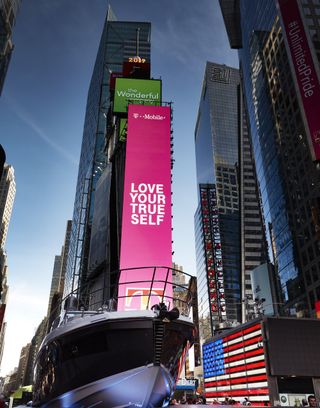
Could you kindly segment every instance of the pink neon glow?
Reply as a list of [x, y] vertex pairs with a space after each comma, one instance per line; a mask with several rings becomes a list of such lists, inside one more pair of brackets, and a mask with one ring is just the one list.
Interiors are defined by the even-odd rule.
[[[171, 272], [167, 277], [168, 269], [172, 267], [171, 174], [170, 137], [170, 107], [165, 107], [138, 105], [129, 105], [124, 190], [121, 245], [120, 262], [120, 269], [148, 267], [157, 266], [155, 279], [160, 281], [153, 284], [151, 297], [148, 305], [148, 296], [151, 284], [139, 281], [151, 280], [154, 272], [154, 268], [134, 269], [122, 272], [120, 278], [118, 310], [146, 309], [162, 300], [162, 295], [172, 297], [172, 285], [164, 286], [163, 281], [167, 279], [172, 282]], [[125, 301], [121, 300], [121, 296], [133, 296]], [[172, 304], [171, 300], [167, 299]]]
[[281, 14], [292, 61], [302, 103], [309, 132], [310, 141], [313, 148], [313, 154], [314, 160], [320, 160], [320, 118], [319, 114], [320, 110], [320, 88], [319, 79], [315, 67], [300, 13], [298, 4], [296, 0], [278, 0], [279, 7]]

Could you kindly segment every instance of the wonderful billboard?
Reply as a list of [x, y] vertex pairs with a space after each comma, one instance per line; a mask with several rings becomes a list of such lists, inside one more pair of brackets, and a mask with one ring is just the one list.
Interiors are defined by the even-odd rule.
[[[172, 286], [163, 284], [172, 263], [171, 180], [170, 127], [170, 107], [135, 105], [129, 105], [124, 188], [120, 264], [121, 273], [120, 277], [118, 310], [144, 309], [148, 308], [166, 298], [170, 303], [172, 295]], [[154, 271], [154, 266], [161, 267], [156, 269], [155, 282], [152, 287], [152, 293], [149, 299], [150, 284]], [[172, 282], [170, 276], [168, 281]]]
[[281, 15], [289, 58], [292, 67], [296, 85], [300, 107], [305, 123], [312, 156], [315, 161], [320, 160], [320, 87], [318, 74], [310, 47], [310, 44], [304, 26], [297, 0], [278, 0], [278, 6]]
[[148, 105], [159, 106], [161, 101], [161, 80], [148, 80], [125, 78], [117, 78], [116, 80], [114, 100], [113, 113], [126, 113], [128, 104], [139, 104]]

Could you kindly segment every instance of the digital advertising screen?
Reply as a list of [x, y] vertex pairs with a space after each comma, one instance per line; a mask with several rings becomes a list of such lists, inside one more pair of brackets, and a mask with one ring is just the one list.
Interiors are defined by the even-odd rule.
[[116, 78], [113, 113], [126, 113], [127, 111], [128, 104], [138, 104], [159, 106], [161, 102], [161, 80], [145, 80], [141, 79], [121, 78]]
[[[120, 260], [121, 277], [120, 275], [118, 310], [147, 309], [167, 295], [172, 307], [172, 285], [165, 285], [164, 281], [168, 278], [171, 283], [173, 279], [168, 275], [168, 268], [172, 267], [171, 173], [171, 155], [170, 140], [171, 112], [169, 107], [134, 105], [129, 105], [127, 135], [123, 209]], [[151, 299], [147, 300], [154, 271], [155, 273]], [[121, 301], [121, 296], [126, 296], [125, 300]], [[135, 268], [130, 270], [122, 271], [128, 268]], [[158, 267], [155, 272], [154, 266]]]
[[312, 156], [315, 161], [320, 161], [320, 86], [317, 70], [313, 58], [308, 39], [301, 16], [299, 6], [297, 0], [278, 0], [278, 7], [280, 11], [284, 28], [287, 47], [289, 57], [294, 73], [295, 83], [299, 97], [300, 108], [304, 118]]

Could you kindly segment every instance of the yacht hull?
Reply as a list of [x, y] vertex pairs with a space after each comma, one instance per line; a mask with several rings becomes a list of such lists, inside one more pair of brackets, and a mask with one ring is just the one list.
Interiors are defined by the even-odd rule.
[[164, 323], [153, 311], [136, 312], [117, 312], [97, 314], [93, 316], [77, 318], [60, 328], [54, 330], [45, 339], [40, 348], [35, 365], [34, 392], [34, 406], [52, 408], [119, 407], [161, 407], [167, 405], [172, 394], [187, 348], [194, 340], [194, 324], [188, 319], [182, 318]]
[[148, 366], [146, 367], [141, 367], [117, 374], [88, 384], [70, 391], [43, 405], [44, 408], [64, 408], [68, 407], [77, 408], [101, 407], [105, 408], [126, 407], [136, 407], [147, 408], [168, 406], [169, 401], [174, 384], [171, 376], [165, 368], [161, 366]]

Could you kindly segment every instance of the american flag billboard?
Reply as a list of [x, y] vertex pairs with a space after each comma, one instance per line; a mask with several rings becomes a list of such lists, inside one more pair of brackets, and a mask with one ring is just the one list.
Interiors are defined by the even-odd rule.
[[232, 334], [227, 335], [216, 340], [210, 341], [203, 345], [203, 358], [204, 382], [207, 400], [211, 402], [214, 400], [223, 400], [228, 397], [241, 402], [246, 396], [253, 406], [259, 406], [269, 402], [269, 393], [265, 360], [265, 355], [262, 338], [261, 322], [260, 322], [232, 332]]

